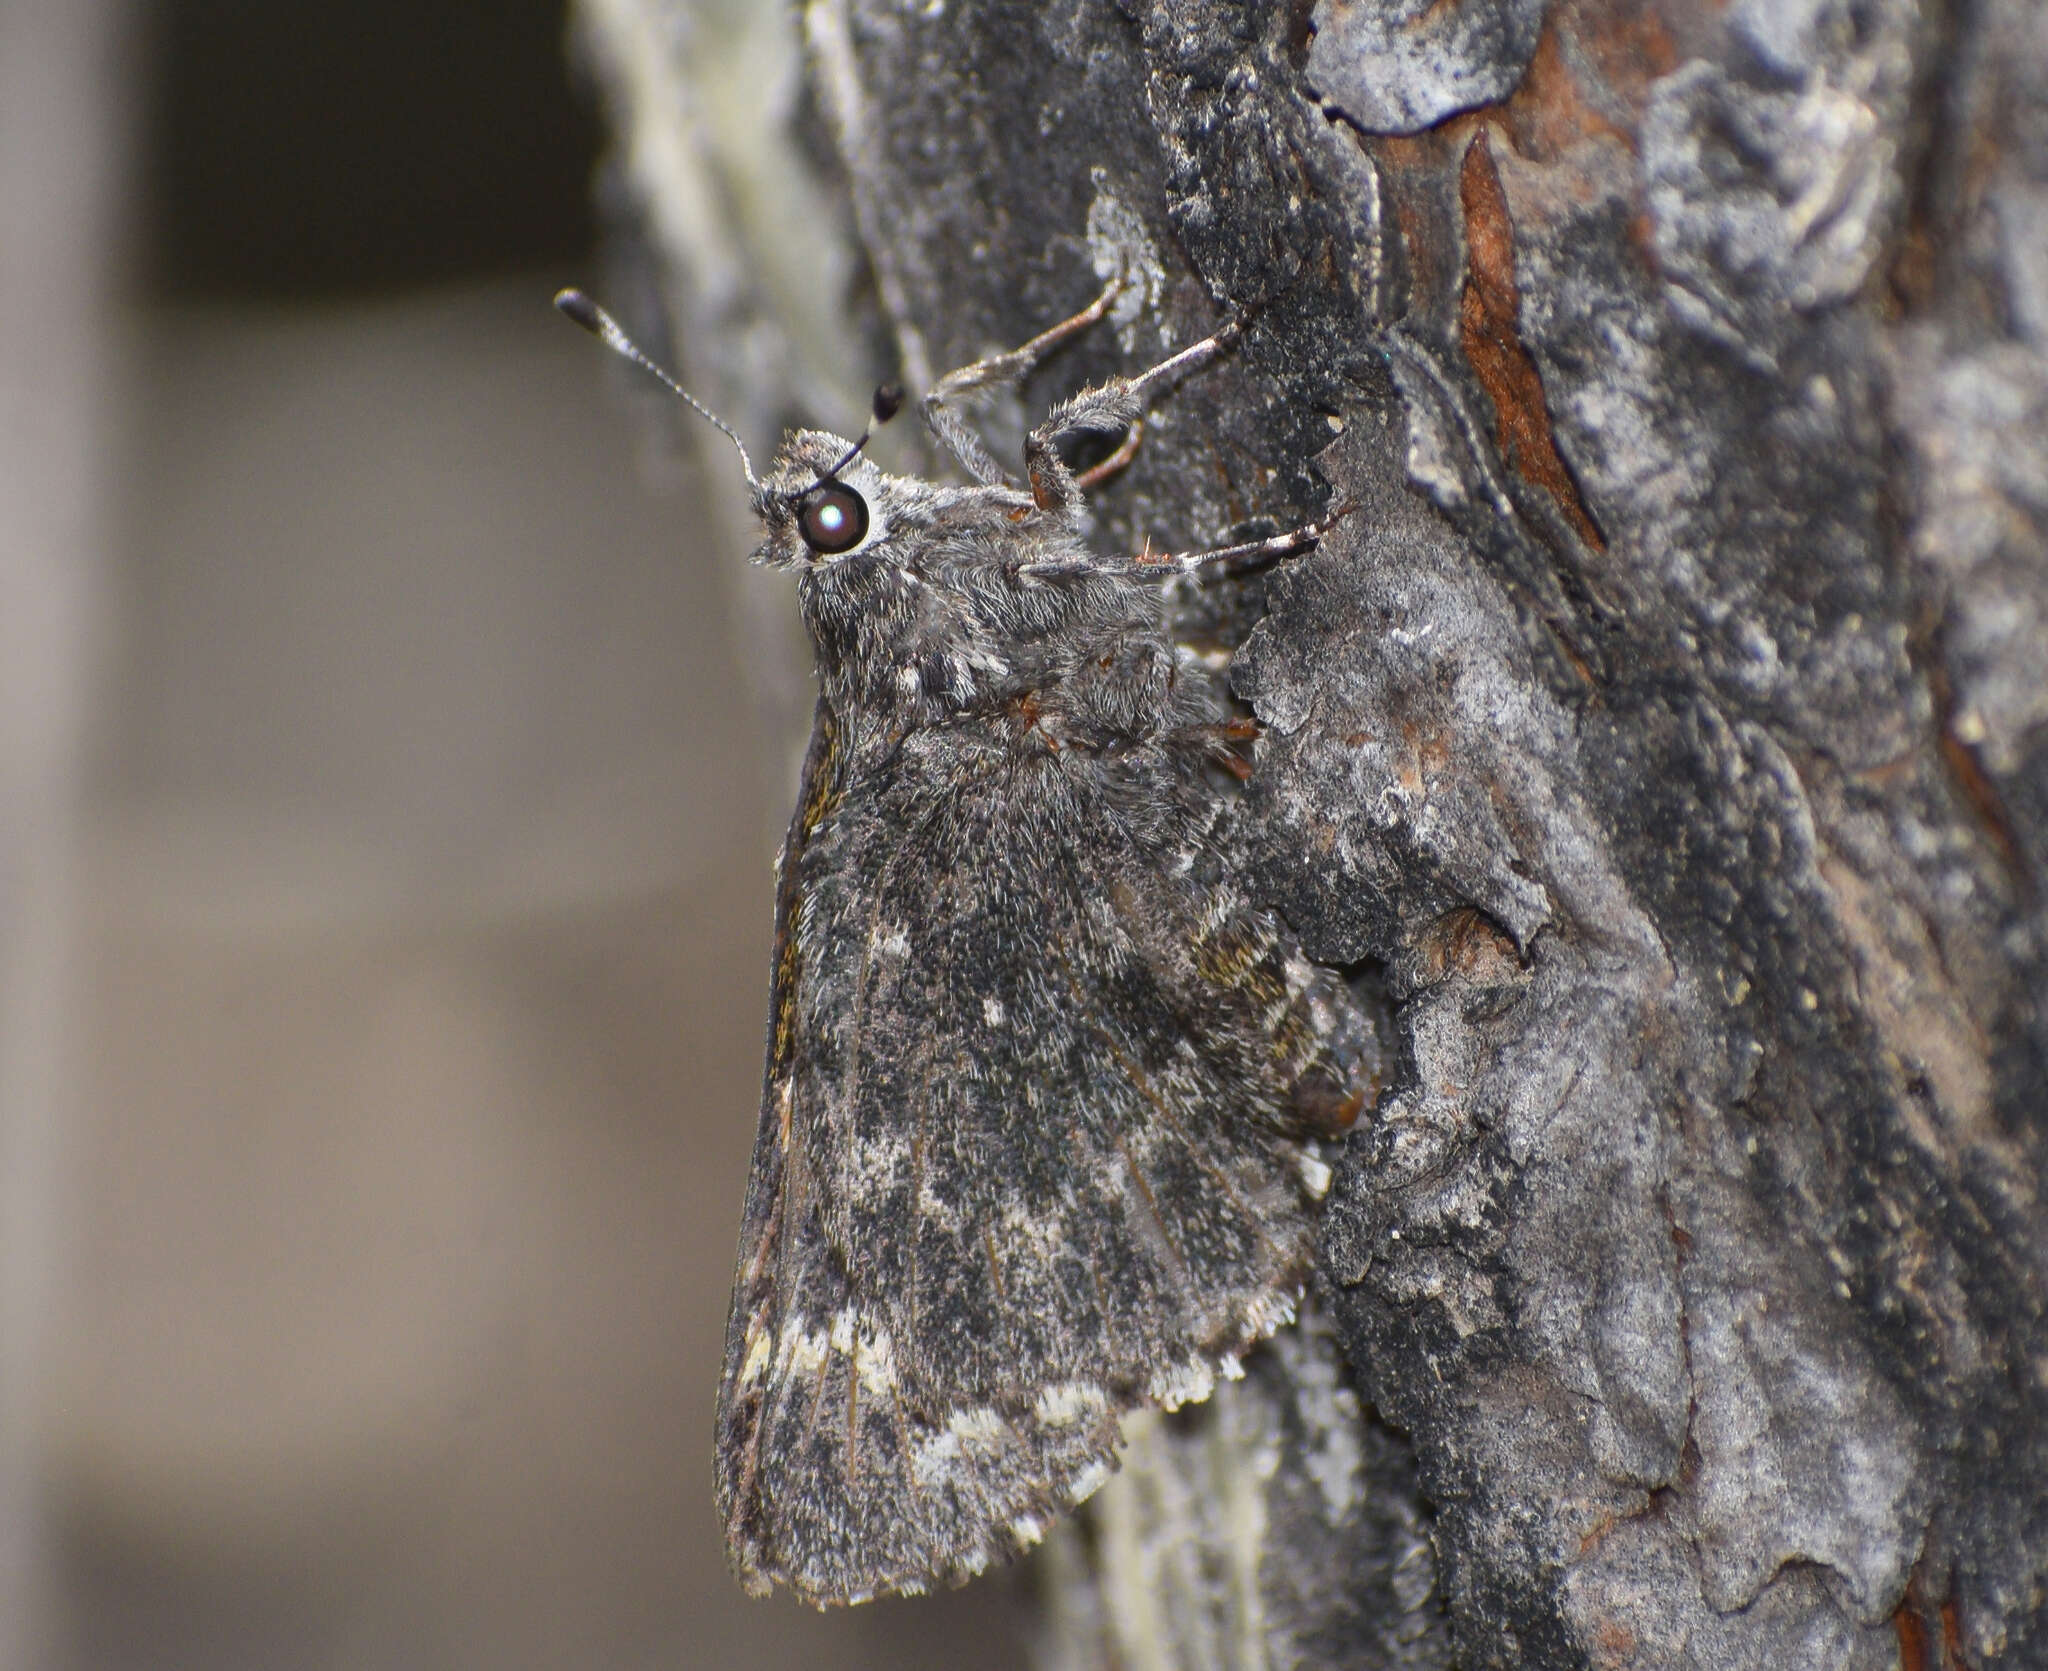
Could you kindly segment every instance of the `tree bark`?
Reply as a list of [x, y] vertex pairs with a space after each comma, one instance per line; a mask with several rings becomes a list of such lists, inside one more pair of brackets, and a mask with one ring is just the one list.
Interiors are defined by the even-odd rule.
[[[1103, 239], [1142, 256], [1146, 304], [1060, 359], [1026, 404], [1196, 339], [1232, 310], [1251, 320], [1235, 358], [1175, 394], [1098, 514], [1102, 543], [1185, 547], [1307, 519], [1334, 498], [1362, 507], [1310, 558], [1189, 602], [1186, 634], [1236, 647], [1233, 686], [1264, 727], [1244, 810], [1248, 870], [1317, 956], [1381, 990], [1401, 1067], [1343, 1155], [1321, 1246], [1321, 1324], [1272, 1354], [1231, 1409], [1139, 1437], [1186, 1500], [1161, 1487], [1056, 1561], [1059, 1663], [1908, 1668], [2048, 1664], [2048, 1234], [2041, 1205], [2048, 732], [2048, 11], [2024, 1], [1353, 0], [1271, 7], [1214, 0], [811, 0], [800, 16], [824, 148], [786, 153], [823, 201], [844, 190], [859, 246], [847, 263], [833, 220], [753, 223], [744, 293], [843, 298], [849, 345], [838, 380], [753, 382], [747, 410], [852, 415], [844, 368], [892, 337], [911, 387], [1067, 315], [1094, 293]], [[625, 92], [623, 14], [676, 21], [682, 0], [591, 0], [584, 11], [630, 154], [674, 109]], [[1174, 1592], [1161, 1547], [1207, 1549], [1182, 1578], [1229, 1627], [1132, 1622]], [[691, 369], [718, 359], [686, 257], [667, 277]], [[1227, 1454], [1252, 1508], [1201, 1469]]]

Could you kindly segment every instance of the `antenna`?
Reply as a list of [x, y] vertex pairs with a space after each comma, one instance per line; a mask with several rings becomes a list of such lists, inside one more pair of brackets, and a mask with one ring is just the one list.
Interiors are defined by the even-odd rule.
[[829, 469], [820, 473], [814, 487], [835, 479], [840, 471], [864, 450], [877, 424], [887, 424], [900, 410], [906, 396], [902, 385], [892, 380], [877, 387], [873, 396], [870, 420], [857, 440]]
[[[556, 308], [615, 352], [651, 373], [692, 409], [726, 435], [737, 448], [749, 488], [759, 490], [746, 448], [737, 433], [724, 421], [684, 390], [676, 380], [633, 343], [610, 314], [580, 290], [572, 287], [559, 291], [553, 299]], [[878, 391], [876, 409], [880, 413], [882, 391]]]

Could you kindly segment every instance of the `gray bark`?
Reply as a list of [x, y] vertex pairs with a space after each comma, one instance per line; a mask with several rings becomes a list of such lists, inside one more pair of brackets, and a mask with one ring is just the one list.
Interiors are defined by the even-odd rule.
[[[1316, 956], [1379, 984], [1403, 1065], [1338, 1170], [1319, 1276], [1350, 1387], [1313, 1333], [1271, 1355], [1236, 1405], [1139, 1439], [1159, 1460], [1057, 1557], [1055, 1663], [1848, 1667], [2048, 1664], [2048, 1333], [2041, 1203], [2048, 724], [2048, 15], [2037, 4], [1829, 0], [1444, 0], [1294, 4], [814, 0], [801, 14], [821, 147], [784, 158], [822, 204], [843, 190], [859, 240], [850, 262], [832, 216], [750, 220], [731, 160], [697, 138], [698, 222], [738, 255], [736, 289], [781, 348], [765, 381], [706, 330], [717, 301], [659, 180], [635, 173], [690, 372], [761, 429], [776, 411], [850, 422], [849, 371], [892, 339], [910, 385], [1035, 332], [1094, 293], [1090, 232], [1115, 225], [1154, 255], [1145, 308], [1060, 360], [1029, 403], [1201, 336], [1226, 308], [1254, 313], [1239, 353], [1177, 394], [1099, 513], [1103, 541], [1186, 547], [1353, 499], [1363, 507], [1314, 557], [1191, 604], [1186, 632], [1241, 645], [1232, 679], [1265, 728], [1245, 807], [1249, 869]], [[624, 18], [681, 29], [679, 0], [589, 0], [584, 13], [631, 158], [684, 108], [640, 75]], [[835, 378], [799, 373], [824, 298], [847, 319]]]

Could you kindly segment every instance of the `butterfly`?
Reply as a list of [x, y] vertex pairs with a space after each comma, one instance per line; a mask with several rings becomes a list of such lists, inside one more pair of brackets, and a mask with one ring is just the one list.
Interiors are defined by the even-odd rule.
[[[959, 410], [1110, 310], [1115, 281], [1091, 305], [1020, 348], [951, 373], [922, 402], [928, 428], [973, 480], [955, 487], [882, 472], [855, 441], [811, 430], [791, 435], [761, 479], [739, 448], [765, 536], [755, 560], [793, 574], [816, 659], [820, 699], [779, 874], [766, 1073], [718, 1396], [714, 1480], [733, 1570], [750, 1592], [785, 1585], [818, 1606], [956, 1583], [1029, 1546], [1111, 1475], [1126, 1414], [1199, 1401], [1293, 1311], [1309, 1267], [1317, 1205], [1331, 1177], [1321, 1149], [1366, 1106], [1377, 1069], [1371, 1032], [1340, 979], [1313, 965], [1232, 877], [1220, 772], [1244, 776], [1251, 724], [1217, 717], [1213, 689], [1169, 637], [1164, 582], [1273, 561], [1312, 549], [1334, 518], [1266, 540], [1167, 557], [1100, 557], [1083, 540], [1082, 495], [1133, 455], [1153, 397], [1230, 347], [1236, 323], [1135, 378], [1116, 378], [1058, 405], [1028, 437], [1021, 482], [1000, 467]], [[1101, 464], [1077, 474], [1061, 451], [1083, 435], [1123, 439]], [[576, 292], [563, 308], [601, 334], [618, 328]], [[885, 388], [874, 415], [885, 422], [902, 398]]]

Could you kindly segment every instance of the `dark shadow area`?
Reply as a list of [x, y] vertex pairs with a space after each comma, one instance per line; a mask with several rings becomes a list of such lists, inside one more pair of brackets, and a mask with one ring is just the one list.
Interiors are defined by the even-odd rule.
[[564, 260], [588, 250], [595, 236], [589, 183], [602, 136], [592, 101], [573, 89], [567, 67], [565, 7], [554, 0], [509, 0], [503, 4], [361, 0], [349, 5], [253, 6], [230, 0], [159, 0], [148, 21], [152, 64], [143, 138], [144, 280], [150, 291], [179, 299], [338, 297]]

